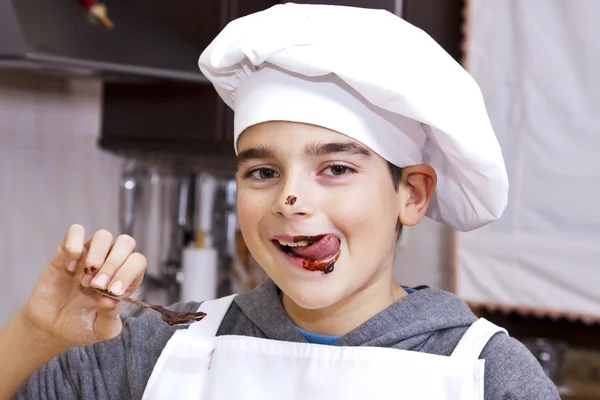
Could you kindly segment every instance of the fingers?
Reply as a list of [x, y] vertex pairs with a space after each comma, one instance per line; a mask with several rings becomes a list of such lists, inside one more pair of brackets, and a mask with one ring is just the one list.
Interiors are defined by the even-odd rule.
[[[120, 295], [124, 293], [132, 283], [136, 279], [143, 275], [147, 264], [145, 257], [138, 253], [132, 253], [136, 245], [135, 240], [131, 237], [127, 235], [120, 235], [113, 244], [108, 243], [109, 236], [104, 234], [99, 236], [97, 241], [92, 240], [85, 267], [96, 273], [91, 283], [93, 287], [104, 290], [108, 290], [115, 295]], [[87, 279], [84, 275], [83, 279]]]
[[85, 287], [89, 287], [96, 272], [100, 270], [106, 259], [113, 245], [113, 236], [108, 230], [97, 230], [87, 243], [87, 253], [83, 265], [83, 270], [84, 274], [81, 280], [81, 284]]
[[120, 318], [119, 312], [117, 307], [113, 307], [105, 312], [99, 312], [97, 315], [94, 328], [95, 333], [98, 340], [107, 340], [115, 338], [122, 330], [122, 322]]
[[[74, 272], [76, 269], [78, 260], [81, 258], [84, 252], [84, 244], [85, 230], [82, 225], [74, 224], [69, 227], [61, 244], [60, 248], [54, 261], [66, 267], [70, 272]], [[60, 261], [56, 258], [62, 258]], [[63, 257], [60, 257], [61, 253]]]
[[112, 278], [109, 288], [109, 291], [114, 295], [121, 295], [127, 291], [134, 282], [139, 284], [147, 266], [147, 260], [141, 253], [132, 253], [123, 264], [116, 272]]
[[119, 266], [125, 261], [128, 256], [134, 249], [130, 246], [124, 246], [124, 241], [121, 236], [113, 243], [113, 236], [107, 231], [102, 230], [97, 232], [98, 236], [92, 239], [89, 252], [84, 265], [84, 273], [93, 275], [93, 280], [90, 279], [93, 287], [100, 289], [106, 289], [111, 277]]
[[[130, 294], [135, 290], [141, 281], [147, 265], [147, 260], [141, 253], [131, 253], [122, 265], [117, 269], [108, 286], [110, 292], [114, 295]], [[95, 331], [98, 338], [102, 340], [114, 338], [119, 334], [122, 328], [122, 322], [120, 319], [120, 309], [124, 303], [99, 295], [100, 299], [98, 312], [95, 324]]]
[[137, 286], [141, 281], [147, 266], [147, 260], [141, 253], [134, 253], [136, 241], [130, 235], [120, 235], [114, 241], [112, 234], [106, 230], [98, 230], [85, 242], [85, 230], [80, 224], [70, 226], [52, 264], [59, 266], [64, 266], [71, 272], [75, 272], [78, 268], [84, 272], [81, 278], [81, 284], [85, 287], [91, 286], [103, 290], [107, 290], [114, 295], [122, 295], [132, 286]]

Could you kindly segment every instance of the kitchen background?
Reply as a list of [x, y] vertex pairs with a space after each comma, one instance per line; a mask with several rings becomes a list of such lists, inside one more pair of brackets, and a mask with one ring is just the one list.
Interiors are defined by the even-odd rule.
[[[29, 295], [32, 287], [70, 223], [81, 223], [90, 233], [98, 229], [132, 233], [149, 259], [149, 277], [137, 297], [162, 303], [247, 290], [263, 278], [236, 232], [233, 150], [230, 137], [231, 115], [197, 70], [196, 59], [208, 43], [230, 19], [269, 7], [275, 0], [226, 0], [162, 2], [158, 0], [105, 0], [109, 21], [86, 17], [86, 7], [101, 11], [92, 1], [62, 0], [17, 0], [0, 3], [0, 306], [0, 324], [4, 324]], [[395, 278], [404, 285], [427, 285], [453, 291], [470, 303], [476, 313], [508, 327], [512, 335], [523, 339], [560, 386], [565, 398], [600, 398], [600, 298], [597, 291], [600, 224], [597, 209], [599, 174], [598, 161], [600, 116], [600, 52], [592, 47], [592, 38], [599, 38], [600, 3], [592, 1], [507, 0], [341, 0], [311, 2], [384, 8], [401, 16], [431, 34], [451, 55], [462, 62], [480, 84], [507, 160], [511, 185], [510, 205], [500, 222], [474, 233], [458, 234], [429, 219], [405, 231], [396, 259]]]

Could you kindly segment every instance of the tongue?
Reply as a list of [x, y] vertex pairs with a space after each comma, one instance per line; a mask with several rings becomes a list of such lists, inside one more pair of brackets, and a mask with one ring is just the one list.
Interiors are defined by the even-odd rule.
[[318, 260], [332, 256], [338, 252], [340, 245], [338, 238], [335, 235], [329, 234], [323, 236], [317, 241], [310, 245], [306, 246], [291, 247], [290, 250], [295, 256], [310, 260]]

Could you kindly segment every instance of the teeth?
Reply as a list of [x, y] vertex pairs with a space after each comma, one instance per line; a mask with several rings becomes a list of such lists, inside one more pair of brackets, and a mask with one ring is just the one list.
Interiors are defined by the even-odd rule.
[[306, 240], [304, 240], [296, 242], [291, 242], [283, 240], [278, 240], [279, 243], [283, 246], [294, 247], [298, 247], [305, 246], [309, 245], [309, 242]]

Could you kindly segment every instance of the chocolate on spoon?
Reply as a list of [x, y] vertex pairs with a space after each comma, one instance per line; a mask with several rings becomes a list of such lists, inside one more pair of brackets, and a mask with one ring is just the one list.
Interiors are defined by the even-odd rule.
[[124, 301], [140, 306], [152, 309], [160, 313], [161, 313], [163, 321], [170, 325], [175, 325], [188, 323], [202, 320], [207, 314], [203, 312], [190, 313], [186, 312], [177, 312], [169, 310], [159, 305], [156, 305], [124, 296], [115, 296], [109, 293], [108, 291], [94, 288], [94, 290], [104, 296], [115, 300]]

